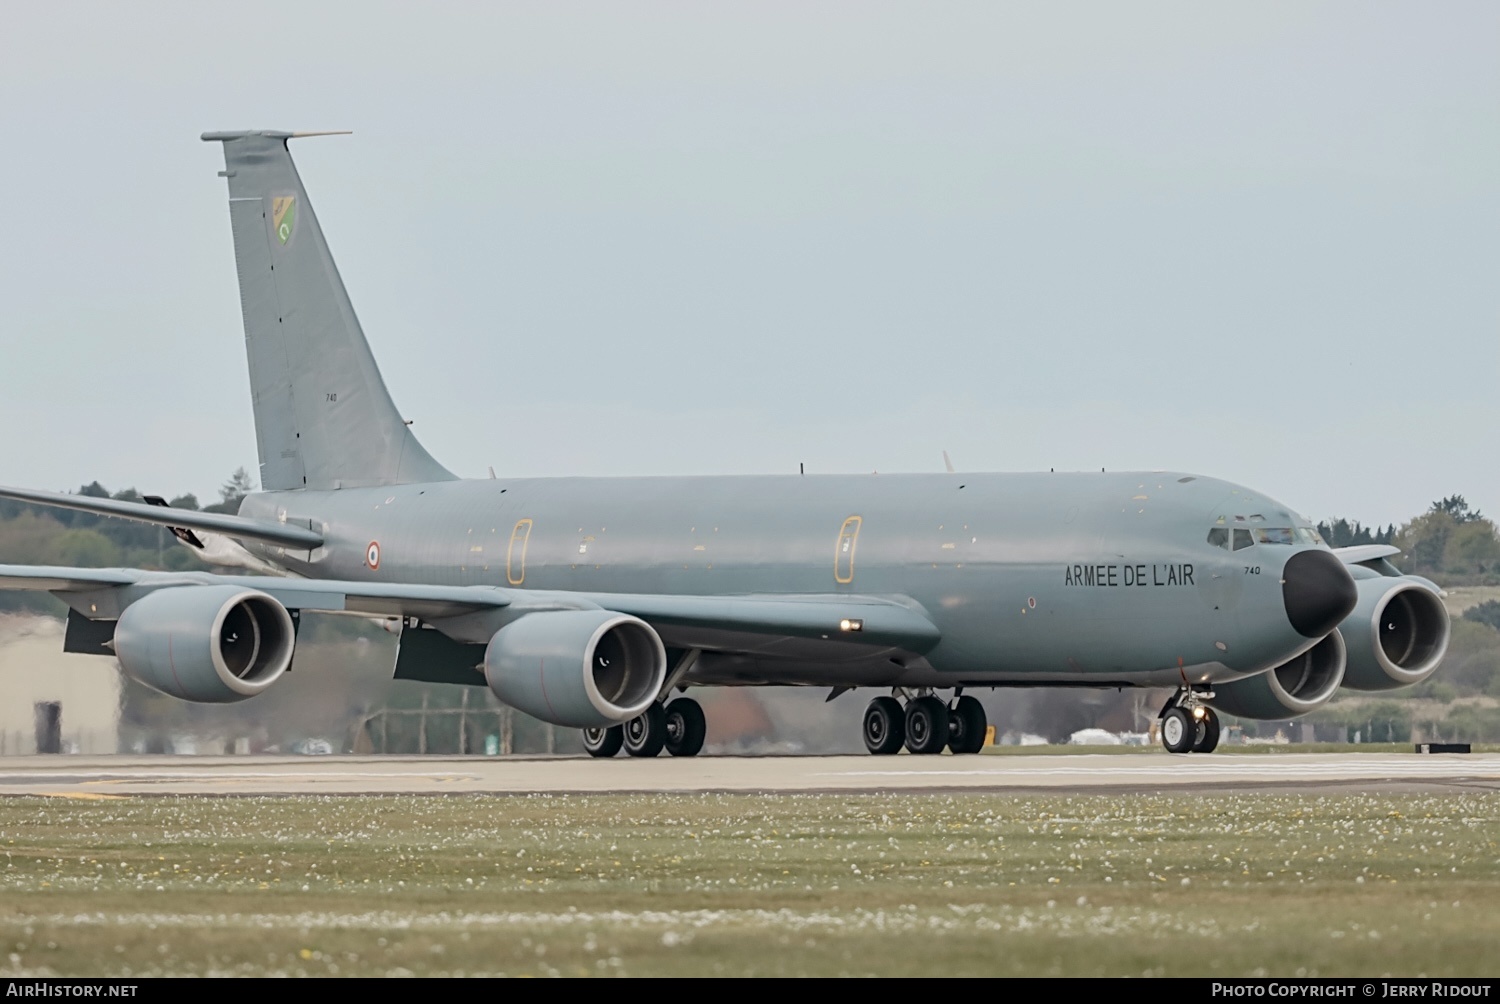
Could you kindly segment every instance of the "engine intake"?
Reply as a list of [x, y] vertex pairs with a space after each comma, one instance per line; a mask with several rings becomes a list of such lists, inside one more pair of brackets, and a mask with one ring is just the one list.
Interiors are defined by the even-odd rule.
[[229, 703], [244, 700], [265, 690], [288, 670], [296, 641], [292, 617], [281, 603], [265, 593], [236, 586], [181, 586], [155, 591], [124, 609], [114, 634], [115, 653], [123, 671], [140, 683], [174, 697], [200, 703]]
[[489, 643], [483, 663], [489, 688], [505, 703], [552, 724], [583, 728], [612, 726], [640, 715], [657, 699], [667, 672], [665, 648], [655, 630], [639, 618], [604, 610], [567, 610], [530, 613], [498, 630]]
[[1408, 686], [1423, 681], [1435, 671], [1445, 654], [1451, 634], [1451, 621], [1438, 595], [1422, 581], [1411, 577], [1383, 577], [1358, 579], [1359, 602], [1339, 629], [1348, 637], [1349, 666], [1343, 686], [1360, 691], [1382, 691]]
[[1241, 717], [1260, 720], [1273, 720], [1299, 716], [1317, 709], [1330, 700], [1343, 680], [1347, 663], [1347, 652], [1344, 640], [1339, 631], [1333, 631], [1306, 652], [1273, 669], [1253, 677], [1214, 686], [1214, 696], [1208, 703], [1220, 711]]

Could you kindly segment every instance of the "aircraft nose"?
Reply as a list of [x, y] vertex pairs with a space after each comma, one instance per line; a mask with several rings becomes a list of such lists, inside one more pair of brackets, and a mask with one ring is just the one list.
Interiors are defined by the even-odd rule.
[[1358, 597], [1354, 582], [1341, 560], [1325, 550], [1306, 550], [1294, 554], [1285, 565], [1282, 578], [1283, 599], [1290, 623], [1302, 636], [1320, 639], [1330, 633], [1354, 608]]

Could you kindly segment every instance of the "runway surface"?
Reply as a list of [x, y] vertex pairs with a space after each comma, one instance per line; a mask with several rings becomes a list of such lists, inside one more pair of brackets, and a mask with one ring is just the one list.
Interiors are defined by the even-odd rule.
[[1500, 755], [1336, 754], [1231, 754], [1177, 756], [1146, 754], [1004, 755], [917, 757], [819, 756], [658, 758], [597, 760], [584, 757], [239, 757], [41, 756], [0, 758], [0, 795], [40, 795], [89, 799], [139, 795], [390, 794], [705, 792], [838, 792], [974, 790], [978, 791], [1093, 792], [1179, 790], [1241, 790], [1299, 788], [1316, 791], [1500, 790]]

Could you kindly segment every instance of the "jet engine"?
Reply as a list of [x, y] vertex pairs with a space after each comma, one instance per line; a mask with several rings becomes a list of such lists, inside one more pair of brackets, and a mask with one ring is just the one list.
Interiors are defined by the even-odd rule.
[[1213, 686], [1214, 696], [1208, 703], [1217, 710], [1241, 717], [1260, 720], [1286, 719], [1311, 712], [1328, 702], [1340, 686], [1345, 674], [1347, 655], [1345, 641], [1336, 629], [1306, 652], [1273, 669], [1253, 677]]
[[157, 590], [124, 609], [114, 633], [114, 651], [123, 671], [142, 684], [174, 697], [199, 703], [228, 703], [244, 700], [265, 690], [289, 668], [294, 649], [296, 629], [286, 608], [273, 597], [256, 590], [227, 586], [184, 586]]
[[1357, 578], [1358, 601], [1354, 610], [1339, 627], [1348, 644], [1348, 669], [1343, 685], [1357, 691], [1382, 691], [1408, 686], [1425, 680], [1435, 670], [1446, 652], [1451, 632], [1450, 619], [1434, 588], [1414, 576]]
[[640, 715], [658, 698], [667, 670], [665, 647], [654, 629], [635, 617], [602, 610], [563, 610], [532, 612], [497, 630], [488, 645], [483, 664], [489, 688], [504, 702], [528, 714], [557, 725], [583, 728], [612, 726]]

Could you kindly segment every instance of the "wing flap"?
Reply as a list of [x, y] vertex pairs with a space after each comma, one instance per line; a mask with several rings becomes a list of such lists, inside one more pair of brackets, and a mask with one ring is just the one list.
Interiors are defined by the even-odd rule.
[[942, 637], [939, 630], [923, 611], [894, 599], [853, 595], [763, 596], [698, 596], [651, 594], [579, 594], [599, 606], [642, 618], [667, 637], [680, 635], [691, 638], [696, 631], [744, 636], [741, 641], [708, 646], [723, 650], [764, 651], [778, 639], [791, 638], [835, 642], [874, 647], [891, 647], [921, 653], [932, 649]]

